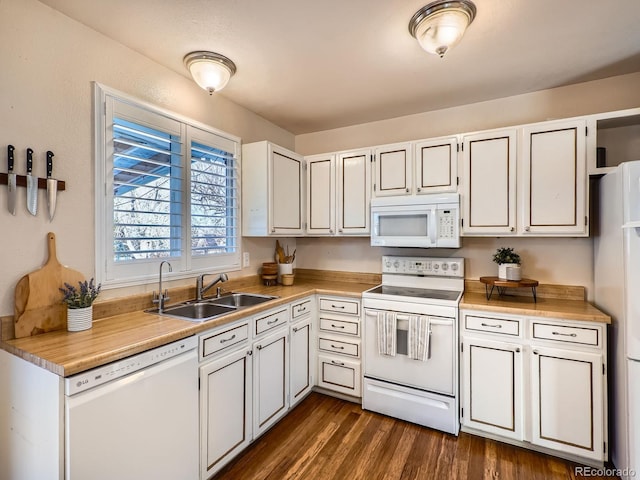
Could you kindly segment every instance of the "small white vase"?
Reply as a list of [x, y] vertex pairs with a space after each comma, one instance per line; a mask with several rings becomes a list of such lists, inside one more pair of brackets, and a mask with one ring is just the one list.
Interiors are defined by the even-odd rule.
[[515, 263], [502, 263], [504, 264], [499, 264], [498, 272], [498, 276], [500, 279], [507, 280], [516, 280], [513, 278], [509, 278], [508, 271], [508, 269], [514, 267], [518, 267], [519, 265]]
[[71, 332], [83, 331], [92, 327], [92, 306], [81, 308], [67, 308], [67, 330]]

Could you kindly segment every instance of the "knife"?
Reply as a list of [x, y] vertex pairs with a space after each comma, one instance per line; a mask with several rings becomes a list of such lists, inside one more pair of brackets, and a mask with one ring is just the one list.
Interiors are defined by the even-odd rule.
[[52, 173], [53, 159], [54, 153], [51, 151], [46, 151], [46, 164], [47, 186], [47, 202], [50, 220], [52, 222], [54, 215], [56, 207], [57, 187], [57, 180], [52, 177]]
[[37, 213], [37, 199], [38, 181], [37, 177], [32, 175], [33, 159], [33, 151], [31, 148], [27, 148], [27, 206], [28, 210], [34, 217]]
[[16, 175], [13, 171], [14, 167], [14, 152], [15, 148], [12, 144], [7, 146], [8, 162], [8, 211], [13, 215], [15, 215], [16, 199], [16, 186]]

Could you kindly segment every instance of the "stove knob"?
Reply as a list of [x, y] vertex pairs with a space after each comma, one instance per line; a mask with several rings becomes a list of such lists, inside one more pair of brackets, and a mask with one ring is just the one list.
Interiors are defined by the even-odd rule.
[[396, 268], [397, 269], [400, 265], [399, 261], [396, 260], [393, 265], [395, 269]]
[[385, 263], [385, 266], [388, 268], [392, 267], [391, 266], [391, 261], [387, 260]]
[[434, 270], [436, 270], [436, 272], [439, 268], [439, 264], [435, 263], [433, 266]]
[[459, 267], [457, 263], [453, 263], [451, 266], [451, 268], [453, 271], [457, 271]]
[[448, 264], [444, 263], [442, 265], [442, 270], [446, 271], [446, 269], [447, 271], [449, 267]]

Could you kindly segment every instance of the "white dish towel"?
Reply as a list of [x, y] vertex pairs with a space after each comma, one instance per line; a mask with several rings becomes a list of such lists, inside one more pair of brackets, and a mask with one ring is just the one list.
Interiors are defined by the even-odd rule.
[[429, 359], [429, 349], [430, 331], [429, 316], [422, 316], [410, 315], [408, 322], [408, 333], [407, 337], [408, 357], [411, 359], [417, 360], [425, 362]]
[[396, 313], [392, 312], [378, 312], [377, 317], [377, 326], [378, 348], [380, 355], [395, 356], [396, 354], [396, 347], [397, 343], [396, 338], [396, 334], [397, 320]]

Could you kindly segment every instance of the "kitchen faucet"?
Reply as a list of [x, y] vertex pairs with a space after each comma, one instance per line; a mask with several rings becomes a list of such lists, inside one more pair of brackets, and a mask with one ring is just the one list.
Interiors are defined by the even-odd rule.
[[[202, 300], [204, 293], [215, 285], [219, 282], [224, 282], [228, 280], [228, 277], [226, 273], [220, 273], [219, 277], [206, 286], [203, 286], [204, 282], [204, 277], [211, 274], [206, 273], [201, 275], [197, 278], [196, 287], [196, 300]], [[217, 297], [220, 297], [220, 288], [218, 288]]]
[[169, 272], [172, 272], [172, 268], [171, 264], [167, 261], [161, 261], [159, 268], [159, 291], [157, 294], [154, 290], [153, 294], [153, 298], [152, 302], [158, 304], [158, 313], [163, 313], [165, 304], [165, 301], [169, 300], [168, 289], [163, 292], [162, 285], [162, 273], [163, 265], [167, 264]]

